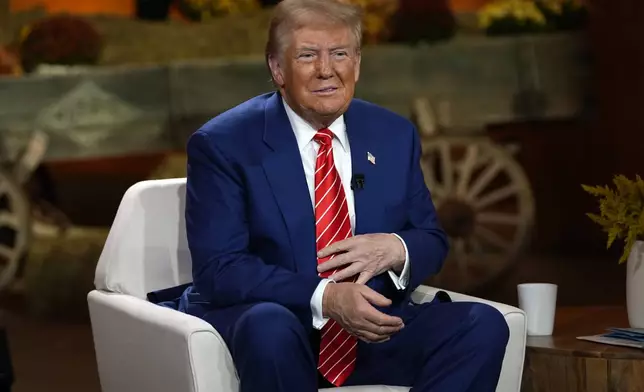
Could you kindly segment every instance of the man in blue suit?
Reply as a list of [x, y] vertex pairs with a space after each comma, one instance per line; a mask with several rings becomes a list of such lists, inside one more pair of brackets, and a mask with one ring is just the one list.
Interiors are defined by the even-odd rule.
[[420, 169], [421, 148], [417, 132], [408, 120], [382, 108], [353, 97], [360, 70], [361, 14], [353, 7], [336, 0], [283, 0], [277, 7], [270, 28], [266, 59], [277, 91], [254, 98], [210, 120], [189, 139], [186, 213], [187, 235], [193, 263], [194, 286], [190, 288], [188, 312], [209, 321], [224, 338], [239, 374], [241, 392], [312, 392], [323, 386], [380, 384], [410, 386], [414, 392], [495, 391], [509, 333], [504, 317], [496, 310], [484, 304], [440, 302], [419, 305], [411, 302], [410, 293], [441, 267], [449, 248]]

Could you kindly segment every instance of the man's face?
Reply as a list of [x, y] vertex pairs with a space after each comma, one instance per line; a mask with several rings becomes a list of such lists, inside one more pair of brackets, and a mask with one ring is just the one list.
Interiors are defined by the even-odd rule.
[[[312, 26], [299, 29], [293, 32], [288, 46], [279, 62], [275, 58], [271, 62], [271, 70], [288, 104], [305, 119], [326, 122], [332, 121], [344, 113], [351, 102], [359, 75], [360, 55], [350, 28], [342, 26], [334, 26], [316, 27]], [[328, 126], [328, 124], [318, 124], [322, 126]]]

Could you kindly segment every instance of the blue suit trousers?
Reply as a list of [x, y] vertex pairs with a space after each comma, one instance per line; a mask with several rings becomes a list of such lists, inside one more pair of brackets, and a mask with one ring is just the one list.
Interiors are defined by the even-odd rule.
[[[405, 305], [395, 312], [405, 321], [405, 327], [385, 343], [358, 343], [356, 368], [344, 385], [374, 385], [409, 386], [412, 392], [493, 392], [496, 388], [510, 332], [504, 317], [498, 310], [486, 304], [463, 302], [442, 303], [435, 301], [430, 303]], [[296, 316], [283, 306], [273, 303], [260, 303], [242, 307], [236, 306], [234, 312], [241, 312], [235, 324], [225, 331], [220, 331], [230, 350], [240, 378], [240, 392], [313, 392], [328, 385], [319, 383], [319, 374], [316, 369], [319, 340], [309, 334]], [[204, 318], [209, 321], [210, 316], [216, 316], [219, 312], [205, 313]]]

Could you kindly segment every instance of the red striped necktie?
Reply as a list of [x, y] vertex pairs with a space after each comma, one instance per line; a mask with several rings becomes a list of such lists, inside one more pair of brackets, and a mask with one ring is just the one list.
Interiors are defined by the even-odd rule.
[[[313, 137], [320, 145], [316, 160], [315, 183], [316, 247], [318, 251], [335, 242], [351, 237], [352, 233], [347, 203], [341, 180], [334, 163], [332, 144], [333, 134], [329, 129], [322, 129]], [[322, 329], [318, 370], [332, 385], [341, 386], [355, 368], [357, 338], [351, 335], [331, 318]], [[321, 273], [320, 277], [330, 277], [336, 270]], [[317, 260], [319, 264], [333, 257], [333, 256]]]

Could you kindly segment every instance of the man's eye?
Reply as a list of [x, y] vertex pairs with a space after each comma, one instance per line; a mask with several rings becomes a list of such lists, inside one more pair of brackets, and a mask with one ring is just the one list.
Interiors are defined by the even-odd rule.
[[336, 52], [335, 55], [337, 57], [346, 57], [347, 53], [348, 52], [341, 51], [343, 52]]
[[297, 57], [305, 59], [309, 59], [313, 57], [313, 54], [309, 53], [305, 53], [301, 54]]

